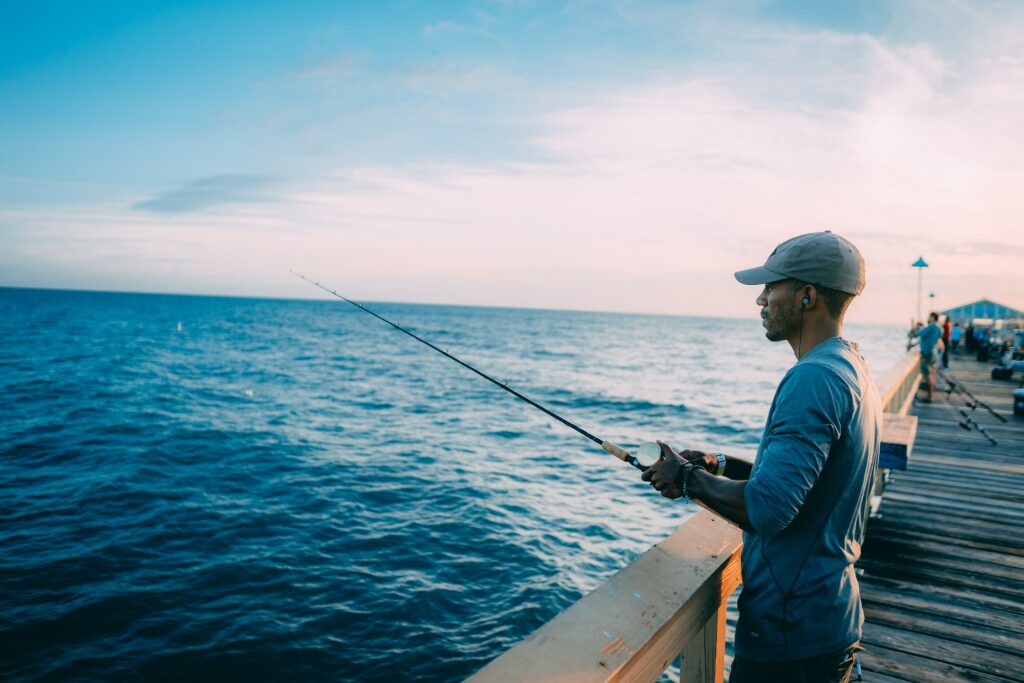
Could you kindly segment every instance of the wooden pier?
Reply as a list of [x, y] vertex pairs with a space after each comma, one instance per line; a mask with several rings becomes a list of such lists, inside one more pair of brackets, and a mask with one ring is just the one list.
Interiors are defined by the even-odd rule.
[[[933, 404], [911, 402], [919, 377], [917, 355], [912, 353], [878, 381], [887, 417], [882, 443], [895, 467], [910, 453], [906, 471], [877, 471], [872, 509], [877, 513], [870, 522], [858, 570], [866, 616], [861, 661], [865, 682], [1024, 681], [1024, 418], [1012, 415], [1012, 393], [1017, 383], [990, 380], [991, 365], [955, 356], [948, 373], [968, 391], [1006, 418], [1005, 424], [955, 391], [946, 399], [945, 382], [939, 379]], [[741, 540], [738, 529], [708, 511], [700, 511], [669, 537], [471, 677], [470, 683], [569, 682], [652, 683], [676, 660], [682, 683], [720, 683], [728, 677], [736, 616], [736, 587], [739, 582]]]
[[[1024, 417], [1013, 417], [1012, 392], [1018, 383], [989, 379], [992, 365], [959, 355], [951, 358], [949, 374], [964, 385], [969, 392], [1009, 420], [1003, 424], [981, 406], [970, 410], [965, 396], [953, 392], [946, 401], [945, 382], [938, 378], [933, 404], [915, 401], [909, 413], [918, 417], [917, 433], [908, 470], [892, 473], [877, 517], [870, 522], [859, 568], [865, 616], [862, 663], [864, 681], [1024, 681]], [[994, 446], [977, 429], [963, 430], [961, 409], [998, 443]]]

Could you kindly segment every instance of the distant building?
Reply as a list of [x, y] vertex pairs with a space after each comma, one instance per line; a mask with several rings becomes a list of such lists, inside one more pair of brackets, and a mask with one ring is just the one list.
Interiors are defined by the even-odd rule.
[[1005, 321], [1004, 324], [1024, 321], [1024, 311], [1001, 304], [988, 299], [980, 299], [980, 300], [942, 311], [943, 315], [948, 316], [951, 320], [962, 324], [973, 321], [977, 323], [990, 325], [999, 321]]

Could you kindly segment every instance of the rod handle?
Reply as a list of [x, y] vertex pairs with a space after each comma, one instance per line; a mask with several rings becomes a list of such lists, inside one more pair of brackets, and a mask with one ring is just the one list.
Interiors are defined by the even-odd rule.
[[610, 454], [626, 462], [630, 462], [631, 453], [627, 450], [610, 441], [602, 441], [601, 445], [604, 450]]

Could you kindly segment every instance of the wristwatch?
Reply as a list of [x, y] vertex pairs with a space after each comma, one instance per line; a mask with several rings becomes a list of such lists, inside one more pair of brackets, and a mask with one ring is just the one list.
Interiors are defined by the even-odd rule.
[[726, 467], [726, 456], [720, 452], [715, 454], [717, 461], [717, 468], [715, 472], [714, 471], [715, 476], [721, 476], [724, 474]]

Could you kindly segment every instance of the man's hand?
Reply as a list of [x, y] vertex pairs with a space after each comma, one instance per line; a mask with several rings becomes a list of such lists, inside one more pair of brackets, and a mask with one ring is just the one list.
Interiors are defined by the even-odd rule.
[[679, 453], [680, 457], [686, 461], [699, 465], [706, 471], [711, 474], [716, 474], [718, 467], [718, 459], [716, 455], [694, 450], [684, 450]]
[[[665, 497], [672, 499], [680, 498], [683, 494], [676, 483], [676, 476], [683, 467], [689, 463], [687, 458], [680, 454], [675, 453], [671, 447], [661, 441], [657, 441], [661, 449], [661, 459], [642, 473], [642, 480], [648, 482]], [[683, 453], [691, 453], [704, 455], [695, 451], [684, 451]], [[702, 464], [698, 462], [693, 464]]]
[[[688, 494], [702, 504], [747, 531], [753, 531], [747, 515], [744, 490], [747, 483], [746, 479], [728, 479], [724, 477], [706, 476], [694, 471], [688, 474]], [[677, 485], [676, 479], [685, 468], [704, 469], [713, 472], [717, 469], [717, 457], [698, 451], [683, 450], [679, 455], [668, 444], [658, 441], [661, 451], [661, 459], [642, 474], [642, 479], [650, 483], [664, 496], [671, 499], [682, 497], [681, 486]], [[743, 461], [732, 461], [729, 466], [734, 468], [739, 464], [743, 470]]]

